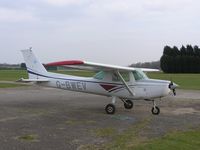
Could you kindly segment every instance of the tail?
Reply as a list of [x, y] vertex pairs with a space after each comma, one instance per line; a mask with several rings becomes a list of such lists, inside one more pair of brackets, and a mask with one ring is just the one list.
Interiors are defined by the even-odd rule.
[[47, 71], [42, 64], [36, 57], [31, 49], [27, 49], [29, 50], [22, 50], [22, 52], [26, 65], [29, 77], [29, 79], [44, 79], [48, 72]]

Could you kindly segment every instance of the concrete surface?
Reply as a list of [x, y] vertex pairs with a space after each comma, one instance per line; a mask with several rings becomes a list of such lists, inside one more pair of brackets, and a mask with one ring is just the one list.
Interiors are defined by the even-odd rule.
[[111, 98], [67, 91], [34, 86], [29, 87], [24, 87], [5, 89], [0, 89], [0, 150], [46, 150], [67, 150], [84, 149], [84, 146], [90, 144], [99, 146], [98, 145], [104, 144], [112, 140], [110, 137], [100, 136], [95, 132], [99, 129], [115, 129], [117, 133], [121, 133], [127, 130], [132, 126], [139, 124], [143, 120], [148, 120], [147, 124], [139, 134], [146, 138], [158, 137], [175, 130], [185, 130], [200, 127], [200, 91], [177, 90], [177, 97], [170, 96], [165, 98], [161, 101], [157, 102], [161, 110], [161, 114], [157, 116], [152, 115], [151, 112], [152, 103], [144, 101], [135, 101], [133, 110], [125, 110], [122, 103], [119, 99], [116, 104], [117, 111], [116, 111], [115, 115], [107, 115], [104, 110], [104, 107], [111, 102]]

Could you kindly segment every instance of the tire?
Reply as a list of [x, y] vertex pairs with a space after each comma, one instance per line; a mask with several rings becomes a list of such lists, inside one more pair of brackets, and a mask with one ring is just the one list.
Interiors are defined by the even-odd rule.
[[153, 106], [151, 111], [153, 115], [157, 115], [161, 112], [160, 111], [159, 107], [155, 106], [154, 108]]
[[124, 107], [127, 109], [132, 109], [133, 107], [133, 102], [130, 100], [126, 100], [124, 103]]
[[106, 113], [109, 114], [114, 114], [115, 112], [115, 106], [112, 104], [108, 104], [105, 108]]

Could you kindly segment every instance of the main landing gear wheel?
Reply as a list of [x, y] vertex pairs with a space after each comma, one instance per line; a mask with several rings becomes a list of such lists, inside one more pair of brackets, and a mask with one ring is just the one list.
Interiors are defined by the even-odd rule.
[[151, 110], [153, 115], [157, 115], [161, 112], [160, 111], [159, 107], [156, 106], [151, 108], [153, 109]]
[[105, 108], [106, 113], [109, 114], [114, 114], [115, 112], [115, 105], [111, 104], [108, 104]]
[[124, 107], [127, 109], [129, 109], [133, 108], [133, 102], [130, 100], [125, 100], [124, 103]]

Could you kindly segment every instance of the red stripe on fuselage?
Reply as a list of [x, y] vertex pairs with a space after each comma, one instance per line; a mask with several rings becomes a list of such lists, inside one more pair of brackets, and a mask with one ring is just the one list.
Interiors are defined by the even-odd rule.
[[100, 84], [101, 88], [102, 87], [107, 91], [108, 91], [118, 86], [105, 84]]

